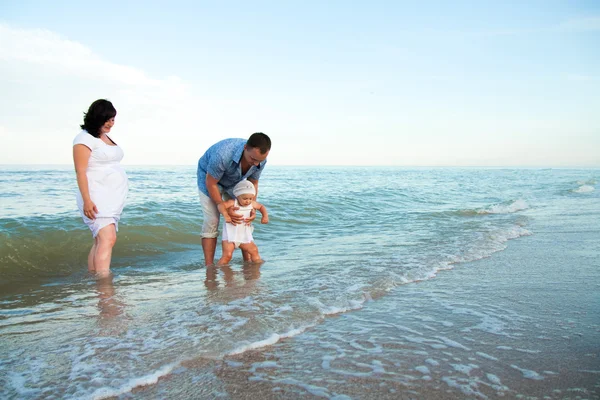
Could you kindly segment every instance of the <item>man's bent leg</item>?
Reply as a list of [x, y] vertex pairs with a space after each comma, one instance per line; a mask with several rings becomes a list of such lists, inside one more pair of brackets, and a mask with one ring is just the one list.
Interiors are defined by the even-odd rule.
[[207, 196], [203, 193], [199, 191], [199, 197], [203, 212], [202, 241], [202, 245], [205, 262], [205, 265], [213, 265], [217, 242], [219, 221], [220, 214], [219, 213], [216, 204]]
[[218, 238], [202, 238], [202, 246], [204, 255], [205, 263], [206, 266], [213, 265], [214, 263], [214, 258], [216, 249], [217, 239]]

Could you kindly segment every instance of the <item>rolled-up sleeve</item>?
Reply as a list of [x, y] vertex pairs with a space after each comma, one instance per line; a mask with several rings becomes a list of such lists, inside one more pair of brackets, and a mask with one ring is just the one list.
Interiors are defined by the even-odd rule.
[[209, 174], [218, 181], [222, 178], [226, 170], [226, 165], [223, 159], [223, 153], [215, 153], [210, 159], [206, 169], [208, 174]]

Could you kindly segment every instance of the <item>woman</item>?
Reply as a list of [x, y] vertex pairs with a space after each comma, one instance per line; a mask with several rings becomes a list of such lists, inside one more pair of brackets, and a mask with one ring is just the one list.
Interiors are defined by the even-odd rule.
[[83, 130], [75, 138], [73, 142], [73, 156], [79, 190], [77, 194], [77, 204], [83, 219], [92, 232], [94, 243], [88, 256], [88, 269], [90, 273], [95, 273], [100, 277], [107, 277], [110, 273], [110, 265], [113, 247], [116, 242], [116, 233], [118, 229], [118, 224], [128, 191], [128, 181], [127, 176], [120, 164], [123, 154], [122, 149], [110, 138], [109, 134], [115, 122], [116, 111], [111, 102], [100, 98], [90, 105], [88, 112], [84, 114], [84, 123], [80, 126]]

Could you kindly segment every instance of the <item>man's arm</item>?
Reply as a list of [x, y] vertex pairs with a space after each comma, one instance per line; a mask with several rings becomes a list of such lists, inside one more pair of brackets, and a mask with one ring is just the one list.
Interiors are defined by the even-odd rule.
[[222, 202], [221, 205], [225, 211], [225, 215], [224, 213], [223, 215], [225, 219], [226, 223], [233, 223], [232, 220], [232, 215], [239, 215], [236, 213], [232, 213], [232, 209], [235, 208], [235, 210], [239, 209], [239, 207], [234, 207], [235, 203], [235, 201], [231, 199]]
[[239, 224], [243, 222], [243, 217], [241, 214], [234, 212], [239, 208], [229, 206], [229, 209], [225, 205], [218, 187], [218, 180], [213, 177], [208, 173], [206, 175], [206, 186], [210, 197], [215, 203], [220, 214], [224, 217], [225, 221], [234, 225]]
[[210, 198], [218, 205], [222, 202], [223, 202], [220, 190], [219, 191], [218, 184], [219, 180], [213, 177], [208, 173], [206, 175], [206, 185], [208, 192]]

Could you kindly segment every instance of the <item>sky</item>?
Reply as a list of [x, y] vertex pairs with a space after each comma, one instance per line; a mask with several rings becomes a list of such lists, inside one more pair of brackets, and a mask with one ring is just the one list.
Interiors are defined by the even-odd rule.
[[600, 167], [600, 1], [347, 1], [149, 1], [105, 0], [101, 2], [0, 0], [0, 164], [72, 164], [72, 141], [90, 104], [99, 97], [111, 100], [118, 111], [113, 136], [125, 151], [124, 165], [193, 165], [209, 146], [228, 137], [246, 138], [254, 132], [265, 132], [272, 140], [269, 165], [513, 166], [520, 167]]

